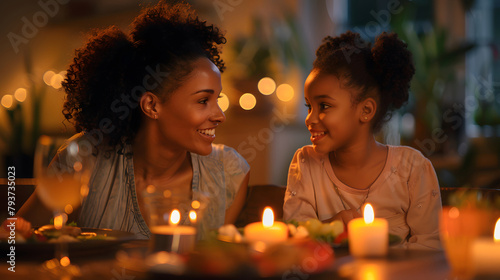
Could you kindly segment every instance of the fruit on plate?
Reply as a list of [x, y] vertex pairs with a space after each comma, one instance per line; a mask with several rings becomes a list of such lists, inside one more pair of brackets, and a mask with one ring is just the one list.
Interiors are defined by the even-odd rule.
[[[317, 219], [310, 219], [306, 221], [300, 222], [291, 221], [288, 226], [296, 226], [298, 230], [301, 226], [306, 229], [310, 237], [319, 241], [336, 244], [341, 244], [347, 241], [347, 230], [342, 221], [336, 220], [329, 223], [323, 223]], [[289, 232], [293, 232], [292, 230]]]

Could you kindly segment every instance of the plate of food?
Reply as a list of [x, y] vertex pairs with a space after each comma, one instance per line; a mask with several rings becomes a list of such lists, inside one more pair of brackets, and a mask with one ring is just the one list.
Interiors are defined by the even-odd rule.
[[56, 230], [52, 224], [27, 230], [11, 232], [4, 228], [0, 230], [0, 250], [8, 252], [14, 249], [16, 256], [44, 258], [53, 257], [55, 245], [59, 242], [67, 242], [69, 253], [72, 256], [82, 256], [99, 252], [112, 252], [112, 248], [118, 248], [118, 245], [126, 241], [135, 239], [134, 234], [127, 232], [114, 230], [69, 226], [64, 227], [64, 231]]

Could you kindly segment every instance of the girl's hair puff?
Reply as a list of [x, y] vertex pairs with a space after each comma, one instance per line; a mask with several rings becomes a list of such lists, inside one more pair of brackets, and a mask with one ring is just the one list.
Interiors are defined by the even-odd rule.
[[401, 107], [408, 99], [408, 95], [411, 79], [415, 72], [411, 53], [407, 48], [407, 44], [400, 40], [395, 33], [383, 33], [377, 37], [374, 45], [363, 40], [358, 33], [349, 31], [337, 37], [325, 37], [322, 45], [318, 48], [313, 66], [315, 70], [321, 73], [334, 75], [341, 81], [342, 85], [354, 90], [352, 101], [354, 105], [369, 97], [373, 97], [378, 103], [377, 113], [372, 124], [373, 132], [379, 131], [385, 122], [391, 118], [392, 111]]

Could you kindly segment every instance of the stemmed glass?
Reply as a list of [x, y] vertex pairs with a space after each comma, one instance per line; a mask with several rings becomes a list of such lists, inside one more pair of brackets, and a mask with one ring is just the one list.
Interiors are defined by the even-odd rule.
[[[80, 206], [82, 199], [88, 194], [88, 183], [92, 164], [89, 160], [92, 158], [91, 153], [88, 149], [89, 145], [84, 145], [76, 141], [69, 141], [59, 137], [52, 137], [44, 135], [39, 138], [35, 152], [34, 165], [34, 172], [37, 182], [36, 192], [40, 200], [47, 208], [53, 212], [54, 218], [54, 228], [60, 232], [59, 236], [63, 237], [65, 230], [65, 225], [68, 215], [72, 213], [76, 208]], [[44, 262], [44, 267], [58, 276], [76, 276], [80, 273], [78, 267], [70, 263], [67, 247], [67, 243], [63, 238], [59, 238], [56, 243], [55, 248], [55, 259]]]

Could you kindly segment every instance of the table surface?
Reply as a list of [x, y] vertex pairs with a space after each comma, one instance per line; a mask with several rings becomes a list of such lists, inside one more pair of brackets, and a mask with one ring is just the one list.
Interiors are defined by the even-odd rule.
[[[459, 280], [464, 278], [451, 275], [449, 266], [442, 251], [427, 251], [396, 249], [390, 249], [387, 257], [370, 259], [357, 259], [350, 256], [346, 248], [335, 249], [335, 261], [332, 267], [320, 275], [310, 275], [299, 268], [295, 268], [280, 276], [275, 279], [332, 279], [361, 280], [378, 280], [401, 279], [410, 280], [414, 279], [435, 280]], [[142, 272], [126, 270], [117, 263], [116, 252], [139, 250], [147, 248], [147, 241], [139, 241], [135, 240], [124, 243], [115, 248], [87, 256], [79, 256], [72, 258], [72, 263], [79, 265], [81, 270], [82, 276], [75, 279], [136, 280], [149, 278]], [[10, 272], [6, 260], [6, 252], [2, 252], [0, 267], [0, 279], [26, 279], [33, 280], [54, 279], [51, 275], [42, 269], [42, 259], [36, 256], [16, 256], [16, 272]], [[473, 279], [499, 279], [500, 277], [494, 278], [477, 278]]]

